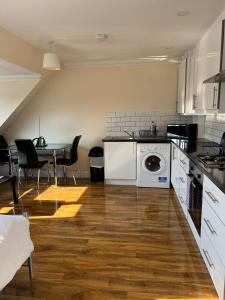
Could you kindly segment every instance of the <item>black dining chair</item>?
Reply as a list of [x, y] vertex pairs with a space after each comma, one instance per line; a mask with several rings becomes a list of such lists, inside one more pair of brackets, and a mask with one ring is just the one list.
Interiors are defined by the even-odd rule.
[[[81, 138], [81, 135], [77, 136], [76, 136], [73, 141], [69, 154], [69, 158], [57, 158], [56, 160], [56, 164], [63, 167], [63, 170], [65, 175], [66, 176], [67, 170], [69, 168], [73, 166], [78, 160], [78, 145]], [[74, 184], [76, 185], [76, 180], [74, 172], [75, 171], [71, 168], [72, 175], [74, 180]], [[65, 176], [65, 179], [67, 178]]]
[[3, 135], [0, 135], [0, 165], [3, 165], [8, 164], [9, 166], [9, 174], [12, 174], [13, 172], [13, 166], [18, 163], [18, 159], [10, 155], [10, 150], [8, 148], [8, 144], [6, 140]]
[[31, 139], [16, 139], [15, 142], [17, 148], [18, 154], [18, 163], [19, 169], [18, 174], [19, 184], [20, 182], [20, 173], [22, 169], [25, 171], [27, 170], [38, 169], [37, 184], [39, 190], [40, 174], [40, 170], [41, 170], [43, 166], [47, 164], [48, 174], [48, 183], [49, 181], [49, 167], [48, 160], [39, 161], [38, 158], [37, 152]]

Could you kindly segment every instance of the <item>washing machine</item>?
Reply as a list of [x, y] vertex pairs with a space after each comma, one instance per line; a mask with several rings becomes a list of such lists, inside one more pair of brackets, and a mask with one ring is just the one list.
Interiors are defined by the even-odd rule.
[[170, 188], [170, 143], [139, 143], [137, 146], [137, 186], [142, 187]]

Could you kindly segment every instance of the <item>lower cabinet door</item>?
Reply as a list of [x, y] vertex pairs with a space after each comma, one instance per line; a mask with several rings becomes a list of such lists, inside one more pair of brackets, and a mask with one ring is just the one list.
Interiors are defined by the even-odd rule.
[[172, 161], [171, 168], [171, 182], [175, 191], [177, 195], [178, 198], [179, 196], [179, 187], [180, 183], [179, 170], [179, 165], [177, 160], [173, 160], [175, 161]]
[[187, 206], [186, 202], [187, 192], [187, 176], [183, 169], [180, 166], [179, 175], [180, 173], [179, 179], [180, 177], [180, 186], [179, 197], [178, 197], [182, 208], [186, 218], [187, 216]]
[[223, 265], [218, 256], [209, 238], [204, 229], [203, 229], [201, 233], [201, 249], [202, 255], [213, 282], [217, 292], [220, 298], [220, 300], [224, 300], [225, 272], [224, 266]]
[[105, 179], [122, 179], [131, 180], [136, 179], [137, 167], [136, 168], [137, 162], [137, 151], [136, 142], [104, 142], [105, 158]]

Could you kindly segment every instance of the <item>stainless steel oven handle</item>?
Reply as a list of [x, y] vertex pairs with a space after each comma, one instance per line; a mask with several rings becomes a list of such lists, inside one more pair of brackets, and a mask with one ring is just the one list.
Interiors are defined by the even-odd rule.
[[204, 221], [206, 224], [212, 235], [213, 234], [217, 234], [210, 221], [209, 220], [204, 218]]
[[183, 203], [184, 205], [184, 201], [182, 196], [179, 196], [179, 198], [182, 204]]
[[214, 203], [219, 203], [219, 202], [211, 192], [207, 191], [205, 191], [206, 193], [209, 197]]
[[209, 255], [208, 250], [207, 252], [204, 248], [203, 251], [203, 252], [206, 259], [210, 267], [210, 268], [214, 267], [214, 264], [213, 264]]
[[196, 189], [197, 188], [195, 184], [194, 183], [193, 181], [192, 183], [191, 183], [194, 188]]

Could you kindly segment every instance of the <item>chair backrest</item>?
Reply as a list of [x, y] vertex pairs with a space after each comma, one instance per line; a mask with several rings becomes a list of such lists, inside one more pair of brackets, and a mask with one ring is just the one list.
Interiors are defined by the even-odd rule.
[[[8, 162], [9, 160], [8, 156], [8, 152], [7, 147], [8, 149], [8, 144], [3, 135], [0, 135], [0, 150], [1, 148], [0, 153], [0, 163]], [[7, 150], [2, 150], [2, 149], [6, 149]]]
[[38, 156], [35, 148], [32, 141], [29, 139], [16, 139], [15, 142], [17, 148], [18, 154], [18, 158], [19, 166], [25, 168], [37, 168], [38, 166]]
[[73, 164], [78, 160], [78, 145], [81, 138], [81, 135], [77, 136], [74, 138], [70, 152], [70, 163]]

